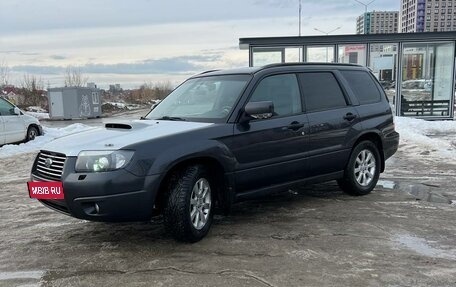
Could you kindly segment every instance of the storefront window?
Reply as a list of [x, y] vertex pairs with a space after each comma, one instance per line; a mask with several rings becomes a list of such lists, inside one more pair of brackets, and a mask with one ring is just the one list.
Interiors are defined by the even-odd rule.
[[338, 62], [341, 63], [345, 63], [361, 65], [365, 66], [366, 64], [366, 45], [362, 44], [351, 44], [349, 45], [340, 45], [338, 51]]
[[253, 48], [253, 52], [252, 56], [253, 62], [253, 66], [262, 66], [275, 63], [281, 63], [283, 62], [284, 52], [284, 48]]
[[334, 46], [330, 45], [332, 46], [321, 46], [315, 47], [317, 46], [311, 46], [307, 47], [307, 62], [317, 62], [330, 63], [334, 63]]
[[286, 48], [285, 49], [285, 62], [287, 63], [302, 62], [302, 48], [300, 47], [288, 47]]
[[392, 44], [387, 43], [383, 44], [370, 44], [370, 56], [369, 67], [377, 78], [383, 87], [391, 103], [395, 103], [396, 87], [396, 82], [397, 58], [398, 44]]
[[281, 63], [287, 63], [302, 62], [302, 55], [303, 47], [274, 47], [272, 48], [253, 48], [253, 66], [262, 66], [270, 64]]
[[401, 61], [402, 65], [402, 69], [401, 74], [402, 78], [401, 87], [401, 106], [400, 113], [404, 116], [432, 116], [449, 117], [451, 110], [453, 88], [454, 54], [454, 42], [446, 43], [412, 43], [404, 44], [404, 47]]

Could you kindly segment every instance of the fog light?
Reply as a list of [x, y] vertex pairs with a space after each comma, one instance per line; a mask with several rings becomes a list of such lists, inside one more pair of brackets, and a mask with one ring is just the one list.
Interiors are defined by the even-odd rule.
[[100, 210], [99, 205], [95, 203], [94, 206], [96, 213], [98, 214]]

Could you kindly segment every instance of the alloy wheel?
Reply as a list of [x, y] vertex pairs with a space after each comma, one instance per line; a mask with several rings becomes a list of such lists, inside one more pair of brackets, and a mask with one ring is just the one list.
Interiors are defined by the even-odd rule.
[[204, 178], [200, 178], [195, 184], [192, 190], [190, 201], [190, 217], [192, 224], [195, 229], [200, 230], [205, 226], [208, 220], [211, 207], [211, 190], [209, 182]]

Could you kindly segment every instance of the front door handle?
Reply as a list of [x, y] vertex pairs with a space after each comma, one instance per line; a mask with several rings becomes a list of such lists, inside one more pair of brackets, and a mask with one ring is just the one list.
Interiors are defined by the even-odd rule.
[[296, 131], [304, 127], [304, 124], [300, 123], [295, 121], [296, 122], [293, 122], [285, 128], [291, 130]]
[[357, 116], [351, 113], [347, 113], [343, 118], [348, 121], [350, 121], [354, 120]]

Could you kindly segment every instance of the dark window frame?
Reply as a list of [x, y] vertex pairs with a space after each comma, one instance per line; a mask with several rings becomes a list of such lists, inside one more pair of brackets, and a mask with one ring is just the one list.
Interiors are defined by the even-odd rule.
[[255, 84], [252, 88], [245, 102], [243, 107], [249, 103], [253, 95], [262, 81], [270, 77], [276, 76], [287, 75], [294, 75], [297, 83], [299, 95], [300, 97], [301, 107], [301, 111], [297, 113], [289, 114], [290, 115], [273, 116], [269, 118], [259, 119], [252, 119], [251, 122], [255, 122], [271, 120], [284, 118], [296, 116], [305, 114], [305, 108], [302, 96], [302, 91], [298, 75], [299, 73], [295, 71], [280, 71], [282, 72], [273, 73], [264, 75], [264, 76], [257, 80]]
[[[361, 105], [367, 105], [380, 103], [382, 101], [382, 97], [386, 97], [387, 98], [376, 77], [371, 73], [367, 71], [359, 70], [340, 70], [340, 74], [349, 85], [354, 97], [358, 100], [360, 106]], [[346, 72], [361, 72], [366, 74], [372, 81], [379, 95], [378, 100], [374, 101], [364, 102], [359, 98], [357, 93], [353, 88], [353, 87], [345, 76], [344, 73]]]
[[[298, 79], [300, 87], [301, 93], [302, 101], [304, 105], [304, 109], [305, 113], [310, 113], [335, 110], [346, 108], [353, 105], [344, 86], [341, 82], [338, 75], [335, 71], [331, 70], [317, 70], [313, 71], [309, 70], [311, 71], [305, 71], [298, 73]], [[308, 74], [310, 73], [315, 74], [322, 73], [331, 74], [334, 78], [344, 98], [346, 104], [344, 107], [340, 107], [324, 108], [313, 110], [308, 110], [307, 105], [305, 98], [305, 91], [299, 79], [299, 75], [304, 74]]]

